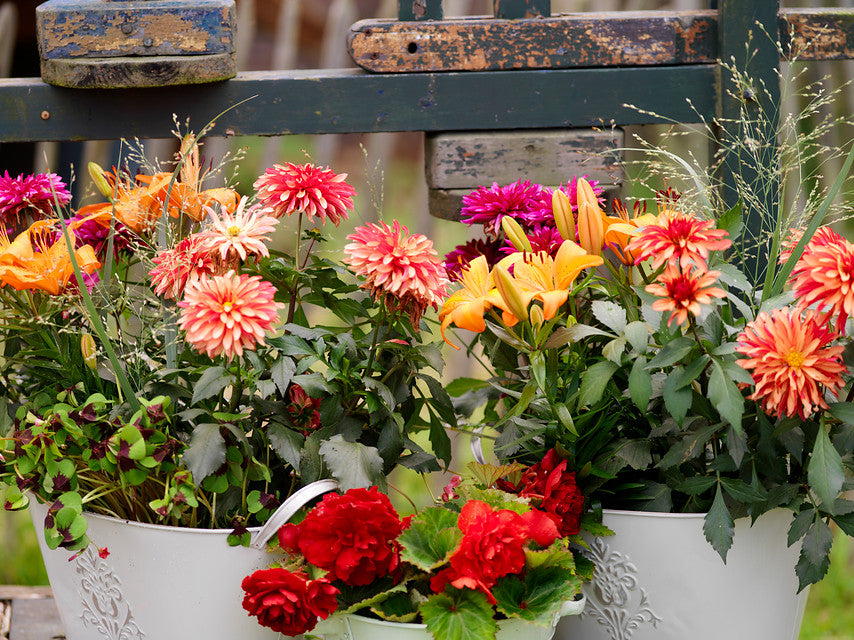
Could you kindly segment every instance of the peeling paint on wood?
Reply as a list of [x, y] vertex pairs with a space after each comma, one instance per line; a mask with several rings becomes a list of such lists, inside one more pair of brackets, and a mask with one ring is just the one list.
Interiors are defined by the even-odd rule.
[[402, 21], [412, 21], [441, 20], [443, 17], [443, 9], [442, 0], [398, 0], [398, 19]]
[[94, 57], [233, 54], [236, 21], [233, 0], [134, 0], [119, 2], [105, 2], [89, 0], [50, 0], [36, 8], [40, 54], [43, 59]]
[[[718, 20], [716, 11], [640, 11], [572, 14], [529, 20], [501, 20], [484, 17], [417, 23], [406, 23], [384, 20], [365, 20], [353, 25], [349, 38], [350, 55], [358, 66], [370, 71], [384, 73], [439, 71], [468, 71], [694, 64], [714, 63], [718, 57]], [[854, 9], [789, 9], [779, 12], [779, 29], [785, 57], [806, 60], [854, 58]]]

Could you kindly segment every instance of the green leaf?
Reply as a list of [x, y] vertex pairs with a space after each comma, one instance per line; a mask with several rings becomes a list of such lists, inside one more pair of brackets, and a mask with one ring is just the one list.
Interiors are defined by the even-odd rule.
[[728, 286], [750, 293], [752, 290], [752, 286], [748, 279], [740, 270], [730, 263], [719, 263], [714, 266], [714, 270], [720, 271], [720, 280]]
[[291, 358], [285, 357], [279, 357], [270, 367], [271, 377], [279, 391], [282, 395], [286, 394], [292, 379], [296, 371], [296, 364]]
[[627, 325], [624, 332], [626, 337], [633, 348], [640, 353], [644, 353], [647, 351], [650, 332], [649, 328], [646, 322], [640, 321], [633, 321]]
[[395, 622], [410, 623], [417, 621], [418, 612], [414, 608], [412, 600], [407, 593], [403, 592], [391, 593], [387, 598], [371, 606], [371, 611], [384, 620]]
[[510, 617], [519, 618], [542, 627], [550, 627], [555, 615], [559, 612], [564, 601], [572, 599], [580, 590], [581, 580], [575, 577], [573, 570], [557, 566], [542, 566], [528, 569], [522, 579], [515, 576], [501, 578], [492, 589], [499, 611]]
[[[742, 209], [742, 202], [738, 201], [733, 207], [719, 215], [717, 219], [717, 228], [727, 231], [731, 239], [736, 239], [740, 236], [744, 223], [744, 217]], [[714, 268], [718, 268], [717, 264]]]
[[854, 403], [850, 402], [840, 402], [838, 403], [830, 403], [829, 408], [831, 413], [834, 417], [847, 424], [854, 425]]
[[707, 354], [703, 354], [683, 368], [680, 375], [675, 382], [675, 389], [680, 389], [688, 386], [703, 372], [710, 359]]
[[305, 442], [305, 437], [299, 433], [277, 422], [270, 422], [267, 427], [266, 433], [274, 450], [280, 458], [289, 464], [295, 469], [299, 469], [301, 452], [303, 446]]
[[715, 360], [712, 364], [712, 372], [709, 380], [708, 397], [719, 413], [737, 432], [743, 433], [742, 420], [744, 409], [744, 400], [742, 395], [735, 383], [725, 373], [719, 362]]
[[417, 379], [425, 381], [428, 387], [432, 401], [432, 405], [437, 411], [442, 420], [449, 425], [456, 425], [457, 419], [454, 411], [453, 404], [447, 391], [439, 381], [430, 376], [420, 375]]
[[631, 371], [628, 378], [629, 392], [633, 403], [643, 412], [647, 411], [652, 394], [652, 378], [650, 374], [646, 369], [646, 358], [639, 356], [634, 360]]
[[593, 315], [597, 320], [617, 334], [622, 334], [626, 327], [627, 321], [626, 312], [619, 304], [609, 301], [597, 300], [592, 303], [591, 308]]
[[646, 470], [652, 463], [651, 448], [652, 442], [647, 439], [639, 439], [635, 440], [627, 441], [616, 451], [616, 455], [627, 463], [631, 468], [639, 470]]
[[453, 397], [459, 397], [468, 392], [480, 390], [489, 387], [489, 383], [485, 380], [467, 377], [460, 377], [455, 379], [446, 385], [445, 389], [448, 394]]
[[734, 521], [724, 502], [721, 486], [718, 485], [713, 502], [705, 518], [703, 528], [704, 534], [707, 540], [718, 553], [725, 562], [728, 551], [732, 546], [734, 534]]
[[[577, 342], [587, 337], [594, 336], [600, 336], [613, 338], [616, 337], [612, 334], [595, 327], [585, 324], [579, 323], [565, 329], [566, 334], [572, 342], [573, 341]], [[548, 348], [552, 346], [563, 346], [558, 344], [550, 346], [548, 342], [544, 345]]]
[[192, 399], [191, 403], [194, 404], [200, 401], [217, 395], [226, 388], [235, 382], [235, 377], [227, 372], [223, 367], [216, 366], [206, 369], [194, 386]]
[[458, 514], [443, 507], [428, 507], [411, 520], [410, 527], [399, 535], [398, 540], [401, 545], [401, 560], [412, 564], [425, 571], [432, 571], [446, 562], [451, 554], [457, 547], [463, 536], [462, 532], [457, 525]]
[[693, 390], [689, 387], [678, 387], [685, 371], [680, 367], [676, 367], [666, 378], [663, 389], [663, 394], [665, 406], [670, 414], [677, 423], [681, 425], [692, 403], [693, 395]]
[[796, 573], [799, 580], [799, 591], [811, 584], [818, 582], [826, 575], [830, 562], [829, 554], [833, 541], [833, 535], [828, 525], [823, 519], [816, 515], [804, 538], [796, 569]]
[[573, 334], [570, 328], [563, 327], [559, 327], [555, 329], [542, 346], [543, 349], [550, 349], [562, 347], [564, 346], [573, 340]]
[[462, 590], [448, 589], [443, 593], [433, 595], [419, 607], [424, 622], [434, 638], [445, 640], [485, 640], [494, 639], [497, 631], [497, 624], [493, 617], [493, 608], [489, 603], [485, 594], [478, 591], [467, 589]]
[[750, 485], [741, 480], [729, 478], [722, 478], [721, 483], [726, 493], [736, 500], [742, 503], [748, 503], [763, 502], [767, 496], [765, 492], [756, 487]]
[[617, 364], [608, 360], [604, 360], [596, 363], [592, 365], [583, 373], [578, 403], [579, 408], [595, 404], [600, 400], [609, 381], [618, 368]]
[[689, 495], [700, 495], [716, 484], [716, 478], [705, 476], [693, 476], [685, 479], [678, 487], [678, 489]]
[[833, 505], [841, 490], [845, 475], [842, 459], [831, 443], [824, 427], [820, 425], [810, 459], [808, 469], [808, 478], [809, 484], [821, 501], [824, 509], [829, 513], [833, 513]]
[[621, 364], [623, 351], [625, 350], [626, 340], [624, 337], [620, 337], [611, 341], [603, 347], [602, 354], [609, 360], [618, 365]]
[[687, 337], [683, 336], [674, 339], [664, 345], [660, 350], [649, 362], [646, 366], [647, 369], [655, 369], [664, 368], [672, 365], [679, 361], [691, 352], [696, 345], [695, 341]]
[[787, 545], [790, 546], [794, 544], [804, 536], [810, 527], [817, 513], [814, 509], [808, 509], [798, 513], [793, 519], [790, 525], [788, 532]]
[[385, 478], [382, 472], [383, 462], [377, 448], [369, 447], [357, 442], [346, 442], [339, 433], [320, 444], [320, 454], [333, 476], [340, 483], [342, 492], [354, 488], [361, 488], [376, 485], [384, 488]]
[[193, 476], [195, 482], [200, 483], [209, 475], [215, 471], [226, 461], [226, 449], [225, 442], [220, 432], [220, 424], [204, 423], [196, 426], [193, 431], [190, 444], [183, 456], [184, 462]]

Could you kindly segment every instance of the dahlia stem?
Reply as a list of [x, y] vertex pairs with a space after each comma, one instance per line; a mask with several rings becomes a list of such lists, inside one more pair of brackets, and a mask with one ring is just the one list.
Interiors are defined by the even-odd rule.
[[379, 335], [379, 330], [385, 319], [384, 317], [386, 312], [385, 306], [381, 305], [380, 309], [374, 329], [371, 349], [363, 378], [366, 379], [370, 378], [377, 348]]
[[[288, 309], [286, 324], [290, 324], [293, 320], [295, 312], [299, 288], [299, 276], [297, 273], [291, 292], [291, 296]], [[299, 211], [296, 241], [296, 245], [294, 257], [294, 268], [298, 273], [301, 269], [299, 263], [299, 253], [303, 212]]]

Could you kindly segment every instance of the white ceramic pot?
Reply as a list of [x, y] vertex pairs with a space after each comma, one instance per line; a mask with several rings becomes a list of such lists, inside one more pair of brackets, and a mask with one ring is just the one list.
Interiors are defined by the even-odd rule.
[[[334, 616], [328, 620], [319, 624], [313, 633], [319, 633], [326, 640], [435, 640], [424, 624], [411, 624], [390, 622], [353, 615], [345, 616]], [[560, 618], [568, 616], [576, 616], [582, 612], [587, 599], [583, 597], [579, 600], [566, 602], [551, 627], [542, 627], [517, 619], [506, 620], [499, 622], [496, 640], [550, 640], [554, 637], [555, 625]]]
[[[65, 550], [51, 550], [46, 547], [42, 533], [47, 507], [32, 499], [29, 508], [57, 605], [65, 628], [67, 640], [172, 640], [196, 638], [208, 640], [276, 640], [280, 635], [262, 626], [241, 607], [243, 596], [241, 584], [244, 577], [268, 565], [272, 558], [265, 551], [242, 547], [228, 547], [227, 540], [228, 530], [206, 530], [150, 525], [87, 514], [88, 535], [93, 542], [78, 558], [69, 563], [71, 553]], [[109, 549], [109, 556], [101, 559], [95, 545]]]
[[734, 541], [725, 565], [703, 536], [703, 514], [671, 514], [606, 510], [603, 521], [617, 535], [593, 540], [589, 556], [597, 566], [593, 581], [584, 587], [589, 602], [582, 615], [561, 621], [556, 636], [557, 640], [720, 640], [725, 638], [759, 640], [797, 640], [806, 602], [808, 589], [797, 595], [798, 584], [794, 571], [800, 545], [787, 548], [787, 532], [793, 513], [782, 509], [776, 509], [760, 517], [752, 528], [747, 519], [736, 520]]

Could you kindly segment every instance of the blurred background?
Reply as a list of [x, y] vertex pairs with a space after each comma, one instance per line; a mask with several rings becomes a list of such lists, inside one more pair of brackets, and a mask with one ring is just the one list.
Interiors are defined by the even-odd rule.
[[[352, 223], [327, 250], [334, 251], [353, 226], [381, 217], [387, 220], [398, 218], [412, 230], [432, 237], [440, 256], [467, 239], [467, 230], [458, 223], [429, 216], [424, 171], [424, 136], [420, 133], [385, 133], [364, 135], [293, 136], [274, 138], [209, 138], [201, 152], [215, 163], [226, 153], [242, 155], [236, 177], [239, 189], [248, 193], [254, 180], [272, 163], [312, 161], [348, 173], [359, 194]], [[398, 0], [236, 0], [238, 16], [237, 54], [239, 70], [273, 70], [353, 67], [345, 46], [349, 25], [363, 18], [396, 18]], [[90, 197], [91, 189], [85, 167], [90, 160], [107, 167], [116, 163], [119, 146], [115, 141], [91, 141], [83, 143], [0, 144], [0, 169], [14, 175], [51, 169], [72, 184], [79, 203]], [[854, 554], [850, 538], [837, 536], [830, 575], [813, 588], [801, 637], [805, 640], [854, 640]], [[808, 97], [798, 96], [798, 89], [820, 79], [836, 97], [819, 112], [845, 120], [854, 112], [854, 61], [783, 64], [783, 78], [790, 85], [782, 110], [794, 114], [804, 109]], [[0, 1], [0, 77], [38, 77], [39, 67], [33, 10], [40, 3], [32, 0]], [[28, 514], [0, 512], [0, 584], [47, 584]], [[707, 137], [694, 126], [634, 126], [625, 130], [626, 146], [636, 146], [639, 139], [666, 145], [675, 152], [709, 156]], [[552, 13], [593, 11], [682, 10], [708, 8], [708, 0], [552, 0]], [[444, 16], [491, 15], [492, 0], [444, 0]], [[174, 150], [174, 140], [144, 141], [147, 158], [169, 160]], [[854, 0], [782, 0], [782, 7], [854, 7]], [[850, 126], [832, 127], [823, 143], [840, 148], [852, 139]], [[834, 161], [821, 169], [822, 180], [832, 182], [842, 161]], [[628, 185], [632, 185], [633, 168], [627, 164]], [[628, 187], [627, 197], [643, 194]], [[449, 361], [449, 367], [452, 371], [461, 364]], [[190, 123], [198, 129], [205, 123]]]

